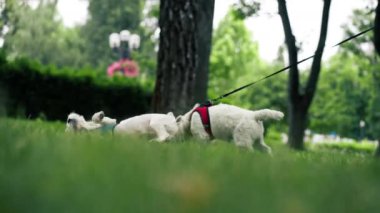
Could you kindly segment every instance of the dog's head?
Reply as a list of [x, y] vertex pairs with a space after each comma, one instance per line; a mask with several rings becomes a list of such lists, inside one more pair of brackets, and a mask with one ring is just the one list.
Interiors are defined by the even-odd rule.
[[101, 127], [101, 125], [93, 122], [87, 122], [84, 118], [84, 117], [78, 114], [74, 113], [70, 113], [68, 116], [66, 124], [66, 132], [75, 132], [87, 130], [87, 131], [94, 130], [95, 130]]
[[178, 126], [178, 134], [184, 136], [190, 134], [190, 128], [191, 116], [193, 112], [196, 108], [200, 106], [198, 103], [194, 105], [192, 109], [183, 115], [180, 115], [176, 117], [176, 122]]

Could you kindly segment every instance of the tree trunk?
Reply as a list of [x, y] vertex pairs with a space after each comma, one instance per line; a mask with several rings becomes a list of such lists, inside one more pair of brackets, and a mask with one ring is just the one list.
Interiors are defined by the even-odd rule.
[[380, 158], [380, 137], [378, 140], [378, 145], [375, 153], [375, 157], [376, 157]]
[[157, 73], [156, 82], [153, 100], [153, 111], [164, 113], [171, 111], [175, 113], [182, 113], [191, 107], [190, 105], [194, 102], [194, 94], [196, 69], [198, 61], [197, 48], [197, 37], [195, 17], [197, 17], [196, 2], [191, 0], [160, 0], [160, 7], [159, 25], [161, 30], [158, 57]]
[[326, 39], [327, 35], [329, 12], [331, 0], [324, 0], [319, 41], [314, 57], [309, 78], [308, 79], [304, 92], [301, 92], [301, 87], [299, 77], [299, 71], [297, 66], [298, 58], [298, 50], [296, 46], [296, 40], [293, 34], [287, 10], [286, 0], [278, 0], [279, 13], [282, 21], [285, 37], [285, 42], [288, 48], [289, 64], [291, 65], [289, 73], [288, 89], [289, 109], [288, 108], [289, 116], [289, 128], [288, 143], [291, 148], [302, 150], [304, 147], [304, 132], [307, 126], [307, 113], [315, 94], [321, 68], [321, 62]]
[[[304, 133], [306, 129], [307, 125], [307, 106], [303, 104], [296, 104], [298, 105], [290, 106], [289, 109], [289, 123], [292, 125], [289, 125], [288, 141], [288, 145], [292, 148], [298, 150], [302, 150], [304, 149], [304, 145], [303, 141], [304, 137]], [[299, 103], [303, 103], [300, 101], [296, 102]]]
[[200, 103], [204, 102], [207, 98], [208, 79], [209, 67], [210, 54], [211, 50], [212, 38], [212, 32], [214, 8], [214, 0], [198, 0], [199, 4], [199, 10], [197, 18], [197, 29], [198, 47], [197, 51], [199, 58], [198, 65], [196, 69], [195, 95], [195, 102]]
[[377, 52], [380, 56], [380, 0], [378, 0], [378, 4], [376, 10], [376, 14], [374, 24], [374, 44]]

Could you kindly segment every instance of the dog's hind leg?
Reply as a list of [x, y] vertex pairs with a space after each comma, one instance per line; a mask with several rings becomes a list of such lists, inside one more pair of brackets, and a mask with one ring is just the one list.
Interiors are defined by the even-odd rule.
[[233, 140], [236, 146], [244, 148], [246, 148], [249, 150], [253, 151], [253, 141], [251, 135], [249, 131], [249, 127], [251, 126], [250, 122], [246, 120], [242, 120], [235, 128], [233, 132]]
[[265, 144], [264, 139], [264, 128], [262, 120], [257, 122], [253, 122], [253, 124], [251, 134], [252, 139], [254, 142], [253, 146], [259, 150], [263, 152], [271, 154], [271, 148]]
[[270, 154], [272, 153], [271, 148], [267, 145], [265, 144], [263, 136], [261, 135], [259, 139], [259, 141], [254, 144], [255, 148], [256, 148], [266, 153]]

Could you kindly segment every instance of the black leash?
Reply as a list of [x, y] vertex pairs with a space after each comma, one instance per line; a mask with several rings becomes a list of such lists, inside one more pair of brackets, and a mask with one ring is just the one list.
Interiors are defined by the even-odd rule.
[[[294, 64], [290, 64], [290, 65], [279, 70], [256, 81], [250, 83], [238, 88], [231, 91], [222, 95], [217, 98], [210, 100], [203, 104], [201, 105], [211, 105], [226, 97], [239, 91], [255, 84], [261, 81], [271, 77], [289, 69], [290, 68], [294, 66], [304, 62], [314, 57], [315, 57], [315, 55], [311, 55], [313, 56], [310, 56], [301, 60]], [[364, 34], [373, 29], [375, 28], [373, 27], [372, 27], [368, 29], [352, 36], [332, 46], [333, 47], [339, 46], [340, 45], [355, 38]]]

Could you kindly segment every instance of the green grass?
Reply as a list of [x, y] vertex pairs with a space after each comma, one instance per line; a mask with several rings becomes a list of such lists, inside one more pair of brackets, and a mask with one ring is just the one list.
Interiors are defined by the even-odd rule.
[[252, 153], [237, 149], [231, 144], [222, 142], [211, 144], [205, 144], [194, 141], [161, 144], [123, 137], [114, 137], [108, 134], [65, 134], [63, 123], [50, 123], [39, 121], [26, 121], [3, 119], [0, 122], [0, 212], [290, 212], [376, 212], [380, 206], [380, 163], [372, 158], [372, 153], [365, 151], [346, 151], [325, 148], [302, 152], [293, 152], [275, 141], [268, 141], [272, 146], [274, 153], [273, 157], [257, 152]]

